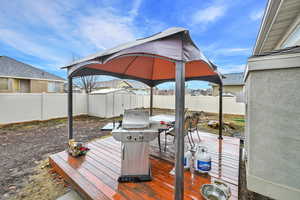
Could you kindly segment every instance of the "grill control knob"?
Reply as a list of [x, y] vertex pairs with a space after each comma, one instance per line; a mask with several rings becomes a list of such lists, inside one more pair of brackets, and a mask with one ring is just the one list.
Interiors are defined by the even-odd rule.
[[143, 135], [139, 135], [138, 139], [139, 137], [139, 140], [143, 140], [144, 139]]
[[132, 138], [131, 134], [130, 136], [129, 134], [127, 137], [128, 140], [131, 140]]

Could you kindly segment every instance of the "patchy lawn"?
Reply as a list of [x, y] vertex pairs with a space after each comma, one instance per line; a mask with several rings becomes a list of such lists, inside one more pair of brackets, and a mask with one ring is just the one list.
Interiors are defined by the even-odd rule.
[[69, 190], [69, 186], [59, 175], [54, 172], [48, 162], [48, 159], [45, 160], [40, 162], [37, 167], [34, 168], [34, 175], [32, 175], [27, 179], [29, 180], [25, 180], [25, 186], [21, 189], [22, 190], [11, 197], [11, 200], [20, 200], [18, 199], [27, 200], [34, 200], [51, 199], [55, 199], [64, 194]]
[[[66, 149], [68, 141], [66, 119], [56, 119], [43, 122], [36, 122], [11, 125], [0, 128], [0, 139], [1, 143], [0, 148], [0, 156], [1, 160], [0, 165], [0, 199], [8, 199], [13, 196], [14, 196], [20, 192], [21, 188], [28, 184], [29, 178], [32, 180], [39, 179], [36, 175], [42, 171], [36, 168], [40, 161], [47, 159], [49, 155]], [[81, 116], [74, 119], [74, 135], [76, 139], [85, 142], [109, 133], [106, 132], [99, 132], [101, 127], [108, 122], [108, 119], [104, 119], [93, 117]], [[40, 185], [32, 185], [38, 189]], [[45, 178], [46, 183], [49, 180]], [[45, 199], [54, 199], [50, 197]], [[42, 170], [43, 174], [45, 171]]]
[[[245, 121], [244, 116], [238, 115], [232, 115], [226, 114], [224, 115], [223, 116], [224, 127], [223, 130], [223, 135], [230, 136], [242, 136], [244, 135], [244, 131]], [[207, 113], [206, 116], [206, 120], [204, 120], [204, 122], [199, 124], [199, 129], [205, 131], [212, 133], [218, 134], [218, 128], [213, 128], [209, 126], [207, 122], [210, 121], [218, 121], [219, 119], [217, 114], [209, 113]]]
[[[53, 172], [48, 163], [48, 156], [52, 154], [66, 149], [68, 140], [67, 131], [67, 119], [55, 119], [43, 122], [38, 122], [24, 123], [0, 127], [0, 156], [1, 160], [0, 165], [0, 200], [8, 199], [17, 200], [21, 199], [30, 200], [48, 199], [53, 200], [65, 193], [69, 190], [69, 186], [62, 180], [60, 176]], [[74, 117], [74, 135], [76, 140], [85, 142], [110, 134], [107, 132], [100, 132], [100, 128], [107, 123], [112, 121], [112, 119], [103, 119], [95, 117], [84, 116]], [[232, 128], [224, 130], [224, 135], [232, 136], [238, 133], [243, 135], [244, 127], [244, 117], [235, 115], [224, 115], [224, 121], [231, 124]], [[245, 168], [241, 161], [240, 176], [240, 191], [240, 199], [246, 200], [251, 199], [268, 199], [252, 192], [250, 192], [246, 189], [245, 174]], [[198, 126], [201, 130], [217, 134], [219, 130], [209, 127], [204, 121]], [[203, 121], [218, 120], [218, 115], [206, 113]], [[153, 113], [158, 114], [175, 113], [171, 110], [155, 109]]]

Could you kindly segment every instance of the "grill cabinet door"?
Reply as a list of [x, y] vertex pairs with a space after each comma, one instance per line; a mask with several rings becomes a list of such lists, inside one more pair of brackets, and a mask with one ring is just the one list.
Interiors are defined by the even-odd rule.
[[149, 143], [147, 142], [124, 142], [122, 146], [122, 160], [121, 173], [123, 176], [126, 175], [148, 175], [149, 173]]

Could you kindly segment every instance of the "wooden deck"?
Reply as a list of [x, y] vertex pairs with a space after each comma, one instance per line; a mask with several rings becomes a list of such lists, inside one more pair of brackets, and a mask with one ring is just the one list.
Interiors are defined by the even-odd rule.
[[[173, 161], [174, 153], [172, 150], [172, 144], [168, 145], [167, 151], [160, 152], [156, 141], [151, 142], [151, 163], [153, 180], [149, 182], [137, 183], [118, 183], [117, 180], [120, 174], [121, 153], [120, 142], [115, 141], [111, 136], [103, 139], [98, 139], [90, 142], [86, 145], [91, 149], [86, 155], [79, 158], [74, 158], [70, 156], [64, 151], [50, 156], [50, 163], [55, 170], [61, 175], [86, 199], [130, 199], [134, 200], [145, 199], [173, 199], [174, 185], [174, 177], [168, 173], [173, 167]], [[239, 150], [239, 140], [234, 138], [224, 137], [223, 142], [219, 143], [216, 136], [208, 133], [201, 133], [201, 138], [203, 143], [208, 146], [212, 155], [212, 170], [210, 174], [205, 176], [196, 174], [193, 179], [189, 171], [185, 171], [185, 191], [184, 195], [185, 199], [204, 199], [199, 192], [202, 184], [209, 183], [217, 178], [223, 180], [228, 183], [232, 191], [232, 195], [231, 199], [238, 199]]]

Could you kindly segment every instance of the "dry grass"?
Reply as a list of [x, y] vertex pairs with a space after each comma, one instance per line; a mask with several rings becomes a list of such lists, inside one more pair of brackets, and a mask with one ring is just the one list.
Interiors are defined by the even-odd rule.
[[50, 166], [47, 159], [43, 161], [34, 169], [35, 173], [34, 175], [30, 176], [25, 187], [22, 188], [18, 194], [11, 198], [11, 200], [20, 200], [18, 199], [27, 200], [52, 200], [57, 198], [66, 193], [69, 189], [68, 190], [68, 185], [60, 176], [55, 173], [54, 172]]
[[[4, 163], [3, 180], [4, 190], [0, 190], [0, 194], [5, 194], [10, 193], [9, 198], [12, 200], [26, 199], [24, 200], [36, 200], [41, 199], [50, 200], [55, 199], [65, 193], [69, 190], [68, 185], [55, 173], [52, 170], [48, 163], [48, 159], [44, 160], [48, 155], [65, 149], [67, 140], [67, 133], [66, 118], [61, 118], [41, 122], [39, 121], [15, 124], [0, 127], [0, 138], [7, 145], [2, 147], [3, 149], [15, 145], [19, 148], [14, 148], [9, 151], [9, 155], [5, 154], [11, 161]], [[74, 118], [74, 128], [76, 131], [76, 138], [83, 141], [89, 141], [101, 137], [106, 137], [107, 133], [104, 134], [100, 132], [100, 129], [105, 123], [113, 121], [113, 119], [103, 119], [94, 117], [80, 116]], [[243, 132], [244, 128], [244, 120], [243, 116], [233, 115], [224, 115], [224, 121], [233, 124], [234, 128], [234, 132]], [[174, 114], [174, 110], [155, 109], [153, 114]], [[213, 133], [218, 133], [218, 129], [213, 129], [204, 124], [200, 124], [200, 129]], [[207, 120], [218, 120], [218, 115], [214, 114], [206, 113]], [[18, 173], [28, 170], [31, 173], [25, 173], [22, 175], [16, 175], [12, 176], [10, 170], [12, 169]], [[23, 152], [28, 146], [30, 147], [25, 158]], [[232, 132], [224, 132], [224, 135], [230, 135], [231, 137]], [[19, 160], [17, 166], [14, 160]], [[40, 161], [36, 163], [31, 160]], [[115, 118], [116, 122], [120, 118]]]

